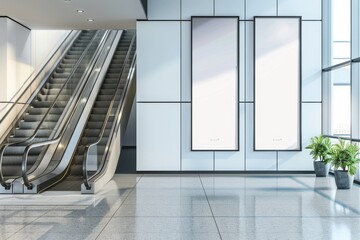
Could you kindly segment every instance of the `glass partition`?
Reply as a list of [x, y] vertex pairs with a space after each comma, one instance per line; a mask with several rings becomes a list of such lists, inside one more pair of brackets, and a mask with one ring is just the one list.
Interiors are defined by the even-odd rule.
[[331, 71], [331, 120], [330, 118], [331, 126], [331, 135], [342, 137], [351, 137], [351, 93], [350, 70], [350, 66], [346, 66], [341, 68]]
[[351, 0], [331, 0], [331, 57], [331, 65], [338, 64], [350, 60], [351, 56], [351, 23]]
[[[353, 140], [354, 143], [358, 144], [356, 139], [360, 139], [360, 73], [359, 69], [360, 55], [360, 19], [359, 15], [360, 11], [360, 4], [359, 0], [330, 0], [328, 1], [323, 1], [323, 27], [324, 31], [323, 42], [323, 61], [324, 65], [323, 72], [323, 133], [331, 135], [335, 137], [346, 137]], [[354, 177], [359, 181], [359, 173]]]

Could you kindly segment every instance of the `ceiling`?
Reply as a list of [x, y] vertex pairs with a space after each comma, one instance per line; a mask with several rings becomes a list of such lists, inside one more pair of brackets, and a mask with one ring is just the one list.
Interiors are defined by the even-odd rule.
[[[146, 19], [146, 15], [143, 8], [140, 0], [53, 0], [0, 0], [0, 16], [7, 16], [32, 29], [126, 29], [135, 28], [137, 19]], [[86, 20], [90, 18], [94, 19], [93, 23]], [[84, 13], [78, 13], [77, 10], [84, 10]]]

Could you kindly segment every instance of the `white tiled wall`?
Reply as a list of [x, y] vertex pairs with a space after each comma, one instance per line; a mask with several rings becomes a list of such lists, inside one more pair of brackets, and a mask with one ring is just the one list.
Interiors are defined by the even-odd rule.
[[276, 152], [258, 151], [254, 151], [254, 118], [253, 120], [254, 114], [254, 103], [246, 103], [246, 126], [245, 124], [246, 131], [246, 151], [245, 155], [246, 161], [246, 170], [255, 171], [261, 171], [259, 170], [268, 171], [275, 171], [277, 168], [277, 163]]
[[182, 52], [181, 59], [181, 71], [182, 75], [181, 82], [181, 100], [184, 101], [191, 101], [191, 53], [192, 52], [188, 51], [191, 47], [191, 22], [189, 21], [185, 21], [181, 23], [182, 28], [181, 31], [181, 48]]
[[0, 49], [0, 101], [10, 101], [24, 85], [29, 77], [35, 69], [41, 68], [62, 42], [69, 32], [68, 30], [30, 30], [6, 17], [0, 17], [0, 46], [3, 46]]
[[[271, 171], [282, 170], [291, 171], [312, 170], [312, 163], [307, 151], [297, 152], [253, 152], [253, 16], [302, 16], [302, 48], [302, 127], [303, 149], [308, 142], [310, 137], [321, 133], [321, 0], [148, 0], [149, 21], [139, 21], [137, 27], [138, 54], [137, 77], [137, 166], [138, 170], [200, 171], [204, 170], [227, 171]], [[236, 16], [240, 16], [239, 41], [239, 50], [240, 124], [239, 128], [240, 144], [240, 151], [234, 152], [194, 152], [190, 151], [191, 141], [191, 23], [191, 16]]]
[[253, 80], [254, 72], [254, 67], [253, 69], [254, 61], [253, 51], [254, 43], [254, 31], [253, 27], [254, 25], [252, 21], [250, 22], [246, 22], [245, 25], [245, 39], [246, 37], [245, 44], [245, 64], [244, 62], [245, 68], [245, 95], [246, 101], [253, 101], [254, 83], [254, 78]]
[[240, 123], [239, 130], [239, 151], [221, 152], [219, 151], [215, 152], [215, 170], [222, 171], [241, 171], [245, 170], [245, 128], [245, 104], [240, 102], [239, 107], [239, 125]]
[[322, 19], [321, 12], [322, 14], [321, 5], [321, 0], [278, 0], [278, 12], [279, 16], [295, 16], [293, 15], [302, 16], [303, 21], [304, 20], [320, 20]]
[[277, 14], [277, 0], [246, 0], [246, 19], [249, 20], [253, 20], [254, 15], [255, 16], [276, 16]]
[[321, 76], [322, 78], [321, 65], [321, 21], [303, 21], [302, 24], [302, 101], [321, 101]]
[[239, 16], [241, 20], [242, 19], [245, 19], [245, 0], [216, 0], [214, 1], [215, 9], [215, 16]]
[[148, 19], [151, 20], [175, 20], [180, 19], [180, 0], [152, 0], [150, 5], [149, 3], [148, 8]]
[[181, 106], [182, 107], [181, 112], [182, 116], [181, 117], [182, 120], [181, 125], [181, 162], [182, 170], [214, 170], [214, 160], [213, 155], [215, 154], [211, 151], [201, 152], [197, 152], [191, 151], [191, 105], [190, 103], [182, 103]]
[[[214, 0], [181, 0], [181, 18], [185, 20], [190, 20], [192, 15], [193, 16], [212, 16], [214, 11]], [[147, 4], [151, 4], [151, 0], [150, 2]]]
[[137, 62], [138, 66], [137, 77], [137, 101], [180, 101], [180, 22], [175, 21], [158, 21], [154, 22], [148, 21], [141, 21], [137, 23]]
[[245, 80], [245, 70], [246, 54], [246, 50], [245, 52], [246, 47], [245, 42], [246, 44], [246, 35], [245, 28], [246, 24], [245, 21], [241, 21], [239, 25], [239, 68], [238, 66], [239, 72], [239, 99], [241, 102], [245, 101], [245, 85], [246, 87]]
[[1, 41], [2, 43], [0, 51], [1, 56], [0, 56], [2, 64], [0, 67], [1, 75], [0, 81], [1, 85], [0, 96], [0, 101], [10, 101], [19, 88], [21, 87], [30, 75], [32, 71], [31, 60], [31, 39], [30, 30], [7, 18], [0, 18], [1, 23], [0, 34]]
[[279, 162], [279, 170], [313, 170], [313, 161], [309, 154], [310, 151], [304, 148], [310, 143], [310, 138], [315, 135], [321, 134], [321, 103], [302, 103], [302, 141], [303, 151], [299, 152], [279, 152], [278, 160]]
[[44, 64], [64, 40], [70, 32], [69, 30], [32, 30], [31, 33], [32, 62], [33, 70], [43, 66]]
[[150, 170], [179, 171], [180, 169], [180, 103], [137, 103], [137, 144], [140, 148], [140, 151], [137, 151], [137, 170], [142, 171]]

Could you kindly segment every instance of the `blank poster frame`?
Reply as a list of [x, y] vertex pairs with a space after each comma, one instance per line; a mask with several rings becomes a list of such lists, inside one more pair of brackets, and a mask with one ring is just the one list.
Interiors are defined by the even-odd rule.
[[[283, 152], [294, 151], [292, 152], [302, 151], [302, 17], [300, 16], [255, 16], [254, 18], [253, 47], [254, 45], [253, 54], [254, 58], [253, 59], [253, 65], [254, 67], [253, 72], [254, 80], [253, 78], [254, 83], [253, 96], [254, 94], [254, 99], [253, 124], [254, 122], [253, 131], [253, 151], [270, 151]], [[299, 111], [298, 116], [298, 127], [299, 131], [298, 138], [298, 148], [290, 149], [279, 149], [273, 148], [265, 149], [257, 148], [256, 145], [256, 19], [294, 19], [298, 19], [299, 23], [299, 35], [298, 33], [299, 39], [299, 54], [298, 58], [299, 66], [298, 70], [299, 74], [298, 79], [298, 95], [299, 93], [298, 107]]]
[[[209, 152], [210, 151], [222, 151], [224, 152], [239, 151], [240, 142], [239, 131], [239, 120], [240, 108], [239, 103], [240, 105], [239, 94], [240, 94], [239, 87], [239, 52], [240, 48], [239, 41], [239, 20], [240, 20], [239, 16], [192, 16], [191, 19], [191, 54], [191, 62], [190, 66], [191, 76], [191, 140], [190, 145], [191, 143], [191, 151], [199, 151], [197, 152], [205, 151]], [[237, 45], [236, 54], [237, 63], [236, 80], [237, 88], [236, 86], [237, 91], [236, 104], [237, 104], [236, 111], [237, 111], [236, 118], [237, 116], [236, 123], [236, 139], [237, 143], [235, 148], [233, 149], [195, 149], [193, 146], [193, 19], [196, 18], [204, 18], [215, 19], [220, 18], [218, 19], [224, 18], [222, 19], [232, 18], [236, 19], [237, 25]]]

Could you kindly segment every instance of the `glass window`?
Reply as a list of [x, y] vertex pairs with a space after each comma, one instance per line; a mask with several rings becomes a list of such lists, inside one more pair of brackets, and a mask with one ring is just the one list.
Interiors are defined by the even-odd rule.
[[351, 22], [352, 27], [351, 31], [352, 41], [351, 45], [352, 49], [352, 58], [356, 58], [360, 57], [360, 32], [359, 25], [360, 27], [360, 15], [359, 17], [360, 9], [360, 1], [358, 0], [353, 0], [351, 4], [352, 12], [352, 20], [351, 18], [352, 24]]
[[[327, 1], [323, 1], [324, 13], [323, 23], [324, 31], [324, 44], [323, 48], [324, 56], [324, 65], [328, 71], [328, 67], [333, 67], [338, 64], [346, 62], [341, 68], [334, 68], [329, 72], [325, 71], [323, 75], [324, 97], [323, 106], [325, 110], [323, 130], [325, 134], [329, 134], [338, 137], [345, 137], [360, 138], [359, 125], [360, 110], [358, 106], [360, 106], [360, 67], [359, 63], [360, 51], [360, 0], [331, 0]], [[360, 170], [354, 179], [360, 180]]]
[[341, 136], [346, 137], [350, 137], [351, 133], [351, 96], [350, 73], [350, 66], [346, 66], [339, 69], [333, 70], [331, 73], [331, 122], [331, 135]]
[[331, 11], [331, 66], [349, 60], [351, 56], [351, 49], [350, 45], [351, 41], [351, 0], [332, 0]]

